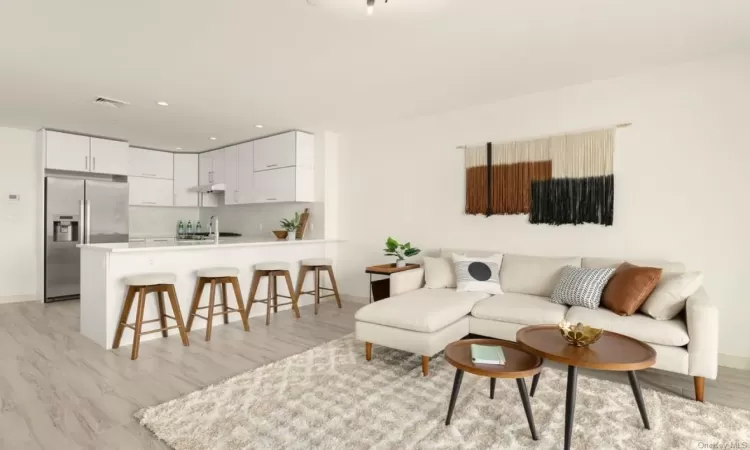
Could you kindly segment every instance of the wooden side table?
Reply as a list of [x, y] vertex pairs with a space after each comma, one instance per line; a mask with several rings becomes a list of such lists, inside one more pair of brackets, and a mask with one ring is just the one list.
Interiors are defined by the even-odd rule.
[[[383, 264], [366, 267], [365, 271], [370, 277], [369, 302], [378, 301], [390, 297], [390, 275], [396, 273], [419, 268], [420, 264], [408, 264], [403, 267], [396, 267], [395, 263]], [[386, 276], [387, 278], [373, 281], [373, 275], [377, 275]]]

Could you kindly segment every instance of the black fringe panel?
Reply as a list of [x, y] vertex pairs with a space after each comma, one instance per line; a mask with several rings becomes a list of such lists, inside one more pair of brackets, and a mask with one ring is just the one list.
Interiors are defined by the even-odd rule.
[[555, 179], [540, 181], [533, 181], [532, 190], [531, 213], [529, 217], [529, 222], [537, 224], [543, 223], [553, 225], [593, 223], [608, 226], [613, 225], [614, 199], [614, 175], [609, 175], [600, 177]]

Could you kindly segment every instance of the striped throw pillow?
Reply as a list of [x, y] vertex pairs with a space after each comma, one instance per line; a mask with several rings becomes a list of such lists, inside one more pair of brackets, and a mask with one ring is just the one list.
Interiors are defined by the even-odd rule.
[[483, 292], [491, 294], [501, 294], [503, 293], [500, 283], [499, 276], [499, 272], [502, 261], [502, 254], [494, 255], [488, 258], [471, 257], [457, 254], [452, 255], [454, 263], [457, 285], [457, 291], [462, 292]]
[[580, 306], [592, 309], [597, 309], [600, 303], [603, 290], [609, 280], [615, 272], [616, 268], [600, 268], [594, 269], [565, 266], [562, 270], [561, 276], [552, 294], [551, 301], [558, 304], [564, 304], [572, 306]]

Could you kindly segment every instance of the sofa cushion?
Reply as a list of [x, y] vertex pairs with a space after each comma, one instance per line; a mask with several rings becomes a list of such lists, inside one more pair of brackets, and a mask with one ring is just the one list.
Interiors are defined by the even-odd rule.
[[604, 268], [594, 269], [566, 266], [563, 270], [560, 278], [551, 296], [551, 302], [558, 304], [565, 304], [573, 306], [581, 306], [593, 309], [598, 308], [604, 288], [616, 269], [612, 268]]
[[477, 302], [471, 312], [472, 317], [526, 325], [532, 325], [558, 323], [564, 318], [568, 308], [568, 306], [551, 303], [548, 298], [532, 295], [512, 293], [506, 293], [501, 295], [494, 296]]
[[609, 258], [585, 257], [581, 259], [581, 267], [588, 268], [604, 268], [609, 267], [616, 268], [625, 262], [638, 266], [643, 266], [659, 268], [663, 269], [664, 272], [684, 272], [685, 268], [684, 264], [678, 262], [674, 262], [658, 259], [619, 259]]
[[547, 297], [551, 296], [565, 266], [581, 267], [581, 259], [577, 257], [554, 258], [522, 255], [505, 254], [500, 271], [500, 283], [505, 292], [533, 295]]
[[652, 292], [659, 280], [663, 270], [659, 268], [638, 266], [626, 262], [618, 267], [601, 294], [601, 305], [619, 315], [632, 315], [638, 310]]
[[646, 314], [657, 320], [668, 320], [672, 319], [680, 313], [685, 307], [687, 299], [700, 289], [703, 279], [703, 274], [700, 272], [686, 272], [682, 273], [666, 273], [659, 282], [641, 307], [641, 311]]
[[488, 258], [472, 257], [457, 254], [453, 254], [452, 257], [454, 264], [455, 274], [457, 282], [457, 292], [469, 291], [484, 292], [491, 294], [503, 294], [499, 279], [499, 272], [502, 262], [502, 254], [497, 254]]
[[452, 258], [434, 257], [425, 256], [423, 260], [425, 287], [432, 289], [451, 288], [456, 288], [456, 278]]
[[570, 308], [565, 317], [568, 322], [575, 324], [579, 322], [591, 326], [626, 335], [645, 342], [650, 343], [671, 346], [682, 346], [687, 345], [689, 338], [684, 319], [675, 319], [667, 321], [659, 321], [641, 313], [637, 313], [631, 316], [621, 316], [609, 310], [602, 308], [594, 310], [575, 306]]
[[360, 308], [355, 315], [355, 320], [420, 332], [435, 332], [469, 314], [477, 301], [487, 298], [489, 294], [478, 292], [458, 292], [454, 289], [431, 289], [421, 288], [404, 294], [378, 301]]

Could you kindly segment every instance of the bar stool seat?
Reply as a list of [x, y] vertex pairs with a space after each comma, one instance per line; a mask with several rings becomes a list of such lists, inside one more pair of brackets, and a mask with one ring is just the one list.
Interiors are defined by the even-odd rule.
[[212, 268], [206, 268], [195, 271], [198, 277], [212, 278], [219, 277], [238, 277], [240, 270], [235, 267], [214, 267]]
[[333, 262], [332, 259], [324, 258], [313, 258], [311, 259], [305, 259], [301, 261], [301, 265], [304, 266], [332, 266]]
[[123, 279], [125, 283], [130, 286], [149, 286], [163, 284], [174, 284], [176, 280], [175, 274], [171, 273], [145, 273], [128, 276]]
[[289, 270], [289, 263], [285, 262], [267, 262], [255, 264], [254, 269], [257, 271], [280, 271]]
[[[296, 294], [298, 298], [303, 295], [313, 295], [315, 308], [314, 312], [317, 316], [320, 300], [322, 298], [334, 296], [339, 309], [342, 307], [336, 281], [332, 267], [333, 259], [325, 258], [310, 258], [301, 260], [296, 289]], [[314, 286], [312, 291], [302, 291], [307, 273], [311, 271], [314, 273]], [[332, 288], [328, 288], [321, 286], [321, 280], [320, 275], [321, 271], [327, 272], [331, 283]], [[332, 294], [326, 295], [321, 295], [321, 290], [332, 292]]]
[[[133, 343], [131, 355], [132, 360], [137, 359], [139, 352], [140, 338], [142, 334], [161, 332], [163, 337], [168, 337], [168, 330], [177, 328], [180, 334], [183, 345], [189, 346], [189, 341], [183, 321], [174, 285], [177, 277], [172, 273], [143, 273], [124, 277], [123, 281], [128, 285], [128, 289], [119, 320], [113, 343], [113, 349], [118, 349], [125, 328], [133, 329]], [[158, 305], [159, 318], [143, 321], [146, 296], [150, 293], [157, 293]], [[136, 294], [138, 295], [135, 323], [127, 323]], [[159, 328], [143, 332], [141, 327], [145, 323], [153, 323], [159, 321]], [[173, 314], [172, 316], [166, 315], [164, 292], [168, 295]], [[167, 326], [168, 317], [176, 322], [176, 326]]]

